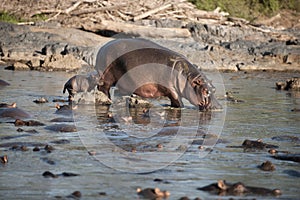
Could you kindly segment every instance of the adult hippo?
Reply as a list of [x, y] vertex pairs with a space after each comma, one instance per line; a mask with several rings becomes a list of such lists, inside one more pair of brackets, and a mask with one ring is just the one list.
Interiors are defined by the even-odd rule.
[[136, 94], [139, 96], [147, 98], [155, 98], [165, 96], [171, 100], [171, 107], [183, 107], [182, 97], [186, 98], [189, 102], [203, 110], [221, 107], [213, 96], [214, 88], [207, 79], [204, 74], [199, 71], [196, 66], [190, 63], [184, 56], [150, 41], [142, 39], [118, 39], [107, 43], [98, 51], [95, 67], [99, 74], [102, 74], [98, 84], [98, 89], [104, 93], [110, 98], [109, 90], [112, 86], [116, 85], [122, 94]]

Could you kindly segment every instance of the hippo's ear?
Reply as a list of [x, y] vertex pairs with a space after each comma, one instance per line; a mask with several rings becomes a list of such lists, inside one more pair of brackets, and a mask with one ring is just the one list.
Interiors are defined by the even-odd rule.
[[189, 71], [188, 64], [183, 60], [179, 61], [178, 60], [179, 69], [183, 71], [184, 74], [187, 74]]
[[219, 189], [223, 190], [227, 190], [227, 187], [225, 183], [225, 180], [219, 180], [217, 184]]

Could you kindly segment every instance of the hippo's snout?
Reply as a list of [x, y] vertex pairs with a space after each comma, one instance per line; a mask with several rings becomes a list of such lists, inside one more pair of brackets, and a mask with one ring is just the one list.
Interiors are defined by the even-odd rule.
[[222, 107], [220, 103], [219, 103], [211, 92], [208, 92], [207, 94], [203, 96], [202, 101], [200, 101], [198, 107], [199, 105], [199, 109], [200, 111], [213, 110], [218, 110], [222, 109]]

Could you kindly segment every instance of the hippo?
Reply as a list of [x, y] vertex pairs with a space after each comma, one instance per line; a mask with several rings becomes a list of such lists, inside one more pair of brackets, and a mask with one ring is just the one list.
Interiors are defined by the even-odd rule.
[[166, 191], [162, 191], [158, 188], [144, 188], [146, 189], [137, 188], [137, 191], [138, 195], [139, 195], [147, 199], [155, 199], [168, 198], [170, 196], [170, 192]]
[[245, 195], [272, 195], [277, 196], [281, 195], [281, 191], [278, 189], [273, 189], [275, 190], [259, 187], [245, 186], [244, 184], [240, 182], [234, 183], [228, 183], [224, 180], [220, 180], [216, 183], [215, 183], [202, 187], [196, 189], [200, 190], [205, 191], [210, 193], [224, 196], [225, 195], [232, 195], [236, 196]]
[[79, 92], [89, 92], [93, 90], [96, 86], [99, 79], [99, 76], [96, 74], [92, 74], [88, 76], [80, 75], [76, 75], [71, 78], [66, 82], [64, 86], [63, 93], [67, 90], [69, 94], [69, 101], [73, 101], [75, 94]]
[[1, 79], [0, 80], [0, 87], [11, 85], [9, 83]]
[[29, 113], [26, 112], [21, 109], [13, 107], [14, 108], [10, 108], [0, 109], [0, 117], [5, 118], [11, 118], [18, 119], [29, 118], [31, 117]]
[[193, 64], [188, 61], [184, 56], [150, 41], [143, 39], [118, 39], [109, 42], [102, 47], [98, 52], [95, 67], [99, 74], [100, 78], [97, 86], [98, 90], [104, 93], [111, 99], [109, 91], [112, 86], [117, 86], [121, 94], [129, 95], [134, 94], [146, 98], [156, 98], [164, 96], [169, 98], [171, 102], [171, 106], [178, 108], [183, 107], [182, 98], [186, 98], [192, 104], [199, 108], [199, 110], [217, 109], [222, 108], [213, 95], [215, 89], [203, 73]]
[[14, 102], [10, 104], [4, 103], [0, 103], [0, 108], [16, 108], [17, 106], [18, 105]]

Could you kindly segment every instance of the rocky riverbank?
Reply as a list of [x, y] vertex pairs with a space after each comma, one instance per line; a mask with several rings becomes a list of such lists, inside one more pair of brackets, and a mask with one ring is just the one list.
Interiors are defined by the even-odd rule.
[[[172, 4], [160, 5], [157, 10], [151, 9], [127, 19], [122, 21], [112, 16], [110, 20], [104, 17], [105, 8], [120, 11], [116, 4], [108, 5], [102, 5], [102, 10], [88, 13], [78, 13], [85, 2], [79, 0], [77, 4], [65, 5], [62, 14], [56, 18], [42, 22], [37, 22], [19, 25], [0, 22], [0, 65], [10, 66], [6, 69], [21, 70], [57, 71], [59, 70], [76, 71], [84, 65], [94, 66], [97, 50], [108, 41], [120, 37], [140, 37], [147, 38], [182, 54], [201, 68], [207, 70], [216, 69], [224, 71], [255, 70], [280, 71], [300, 71], [300, 40], [299, 21], [291, 27], [266, 26], [279, 19], [283, 20], [283, 16], [277, 16], [264, 23], [258, 24], [251, 23], [246, 20], [228, 17], [226, 13], [220, 11], [203, 13], [197, 11], [187, 2], [181, 1], [182, 7], [177, 7]], [[181, 8], [185, 11], [181, 13], [186, 17], [182, 19], [164, 13], [171, 13], [166, 9], [172, 9], [174, 12]], [[151, 15], [166, 14], [160, 19]], [[99, 21], [91, 19], [96, 16], [100, 17]], [[66, 10], [72, 14], [64, 16]], [[90, 2], [88, 6], [97, 6]], [[87, 15], [93, 12], [93, 16]], [[295, 18], [300, 14], [296, 13]]]

